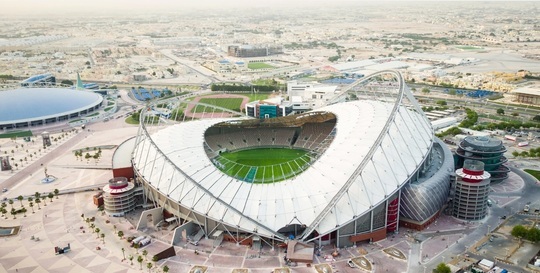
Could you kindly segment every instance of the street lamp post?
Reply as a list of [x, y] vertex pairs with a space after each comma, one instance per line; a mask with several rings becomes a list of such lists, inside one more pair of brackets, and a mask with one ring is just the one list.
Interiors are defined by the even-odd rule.
[[425, 265], [423, 266], [424, 270], [423, 272], [426, 273], [426, 269], [427, 269]]

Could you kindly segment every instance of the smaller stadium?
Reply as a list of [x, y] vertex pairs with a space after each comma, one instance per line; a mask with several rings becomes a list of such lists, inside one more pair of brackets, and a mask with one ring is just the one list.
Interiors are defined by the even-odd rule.
[[0, 130], [19, 129], [31, 129], [34, 127], [51, 124], [58, 122], [63, 122], [83, 116], [94, 112], [102, 107], [104, 100], [101, 95], [88, 91], [81, 91], [72, 89], [52, 87], [38, 87], [34, 88], [21, 88], [3, 91], [0, 91]]

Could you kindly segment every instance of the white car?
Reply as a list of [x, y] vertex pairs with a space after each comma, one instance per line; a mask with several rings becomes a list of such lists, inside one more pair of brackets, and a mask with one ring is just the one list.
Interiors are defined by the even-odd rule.
[[347, 262], [347, 265], [352, 268], [356, 268], [356, 266], [353, 262], [353, 261], [349, 259]]

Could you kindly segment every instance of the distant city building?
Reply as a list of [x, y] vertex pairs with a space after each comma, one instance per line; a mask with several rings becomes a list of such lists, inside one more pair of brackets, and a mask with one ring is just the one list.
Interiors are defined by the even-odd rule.
[[44, 74], [36, 75], [30, 77], [26, 79], [21, 82], [21, 86], [25, 87], [40, 86], [54, 85], [56, 83], [56, 79], [52, 74], [48, 73]]
[[482, 161], [485, 165], [485, 170], [490, 173], [492, 182], [499, 182], [508, 178], [509, 168], [503, 165], [508, 160], [503, 154], [507, 151], [501, 140], [485, 136], [467, 136], [459, 143], [456, 152], [457, 161], [456, 168], [462, 168], [464, 165], [464, 161], [468, 159]]
[[252, 117], [261, 118], [259, 119], [280, 117], [289, 115], [293, 110], [291, 102], [284, 102], [282, 98], [278, 96], [278, 98], [269, 99], [261, 101], [256, 101], [246, 104], [245, 109], [247, 115]]
[[477, 160], [465, 160], [463, 168], [456, 170], [455, 192], [453, 202], [453, 214], [456, 218], [464, 220], [481, 220], [487, 215], [488, 199], [490, 179], [490, 174], [484, 170], [484, 163]]
[[521, 103], [523, 103], [535, 105], [540, 105], [540, 87], [525, 87], [523, 88], [519, 88], [512, 91], [512, 94], [514, 94], [514, 101]]
[[244, 45], [230, 45], [227, 52], [229, 56], [245, 58], [252, 57], [261, 57], [284, 53], [283, 52], [283, 46], [266, 46]]

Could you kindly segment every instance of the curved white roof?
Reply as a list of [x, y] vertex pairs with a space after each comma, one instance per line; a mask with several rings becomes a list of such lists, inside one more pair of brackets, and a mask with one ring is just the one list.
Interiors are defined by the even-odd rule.
[[336, 104], [317, 109], [317, 112], [332, 112], [337, 118], [335, 138], [324, 154], [306, 170], [297, 176], [281, 182], [262, 184], [249, 183], [228, 176], [215, 167], [205, 153], [203, 145], [205, 130], [220, 122], [234, 120], [233, 118], [205, 119], [187, 122], [167, 127], [151, 135], [152, 145], [148, 138], [141, 140], [135, 155], [136, 167], [146, 180], [170, 198], [201, 214], [248, 231], [255, 231], [264, 235], [276, 234], [277, 230], [291, 223], [299, 223], [312, 227], [322, 234], [342, 225], [367, 212], [400, 188], [416, 170], [428, 153], [432, 144], [433, 134], [428, 121], [421, 113], [401, 105], [394, 109], [395, 103], [373, 100], [362, 100]]

